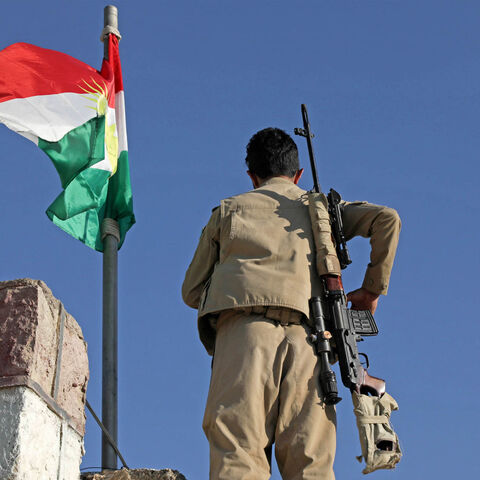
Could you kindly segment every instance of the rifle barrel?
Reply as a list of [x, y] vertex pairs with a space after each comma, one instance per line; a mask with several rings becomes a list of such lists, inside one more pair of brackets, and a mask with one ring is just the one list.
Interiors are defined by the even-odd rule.
[[311, 140], [314, 136], [310, 130], [310, 124], [309, 122], [307, 108], [305, 104], [302, 104], [301, 107], [302, 116], [306, 138], [310, 161], [313, 179], [315, 192], [320, 193], [321, 189], [318, 179], [318, 177], [315, 159], [312, 142]]

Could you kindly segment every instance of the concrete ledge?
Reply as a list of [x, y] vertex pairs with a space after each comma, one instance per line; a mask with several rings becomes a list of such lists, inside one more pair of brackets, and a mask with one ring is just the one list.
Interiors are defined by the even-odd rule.
[[120, 470], [105, 470], [99, 473], [83, 473], [80, 480], [187, 480], [182, 474], [175, 470], [167, 469], [158, 470], [144, 469], [124, 469]]
[[44, 400], [27, 386], [0, 389], [0, 479], [11, 480], [50, 480], [54, 478], [61, 480], [73, 480], [79, 478], [79, 471], [83, 450], [83, 438], [49, 407]]

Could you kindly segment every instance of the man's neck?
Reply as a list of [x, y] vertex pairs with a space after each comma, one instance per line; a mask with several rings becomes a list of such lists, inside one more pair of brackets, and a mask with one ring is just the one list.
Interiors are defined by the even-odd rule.
[[269, 177], [265, 179], [260, 179], [259, 177], [259, 187], [265, 184], [266, 183], [279, 179], [288, 181], [292, 183], [294, 183], [294, 181], [293, 177], [289, 177], [284, 175], [277, 175], [279, 176], [275, 176]]

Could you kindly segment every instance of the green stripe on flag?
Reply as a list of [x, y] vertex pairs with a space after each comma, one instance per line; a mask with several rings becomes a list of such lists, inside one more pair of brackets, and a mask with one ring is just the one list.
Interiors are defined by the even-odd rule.
[[119, 249], [123, 243], [126, 233], [135, 222], [128, 162], [128, 151], [122, 151], [119, 157], [116, 173], [110, 178], [111, 172], [93, 167], [93, 165], [104, 159], [105, 117], [101, 116], [93, 119], [71, 131], [58, 142], [48, 142], [39, 138], [39, 146], [51, 159], [60, 177], [64, 190], [49, 207], [46, 213], [52, 222], [69, 234], [97, 251], [103, 251], [103, 244], [100, 231], [103, 218], [107, 216], [118, 221], [120, 233]]
[[104, 159], [105, 116], [94, 118], [82, 125], [72, 130], [67, 134], [58, 142], [49, 142], [39, 138], [38, 145], [51, 159], [59, 175], [64, 189], [81, 171], [98, 162]]
[[128, 151], [122, 151], [119, 156], [116, 173], [110, 178], [108, 191], [108, 195], [106, 209], [106, 217], [116, 219], [119, 225], [120, 236], [119, 249], [123, 243], [125, 236], [127, 232], [135, 222], [135, 218], [133, 212], [133, 202], [130, 178], [130, 174], [128, 158]]
[[47, 216], [58, 226], [71, 235], [95, 250], [103, 251], [103, 244], [101, 239], [100, 228], [104, 216], [108, 187], [108, 181], [110, 172], [93, 168], [88, 168], [77, 175], [51, 205], [47, 210]]

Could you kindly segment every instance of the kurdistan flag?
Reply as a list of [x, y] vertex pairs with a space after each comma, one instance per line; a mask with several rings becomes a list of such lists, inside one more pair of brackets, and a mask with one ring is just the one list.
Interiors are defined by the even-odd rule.
[[63, 190], [45, 212], [53, 222], [68, 233], [98, 251], [103, 251], [100, 229], [103, 218], [112, 218], [118, 221], [120, 232], [120, 248], [128, 230], [135, 222], [133, 211], [128, 160], [123, 88], [117, 36], [108, 35], [109, 55], [104, 61], [100, 72], [80, 61], [65, 54], [24, 43], [13, 44], [0, 52], [0, 122], [32, 141], [50, 157], [60, 177]]

